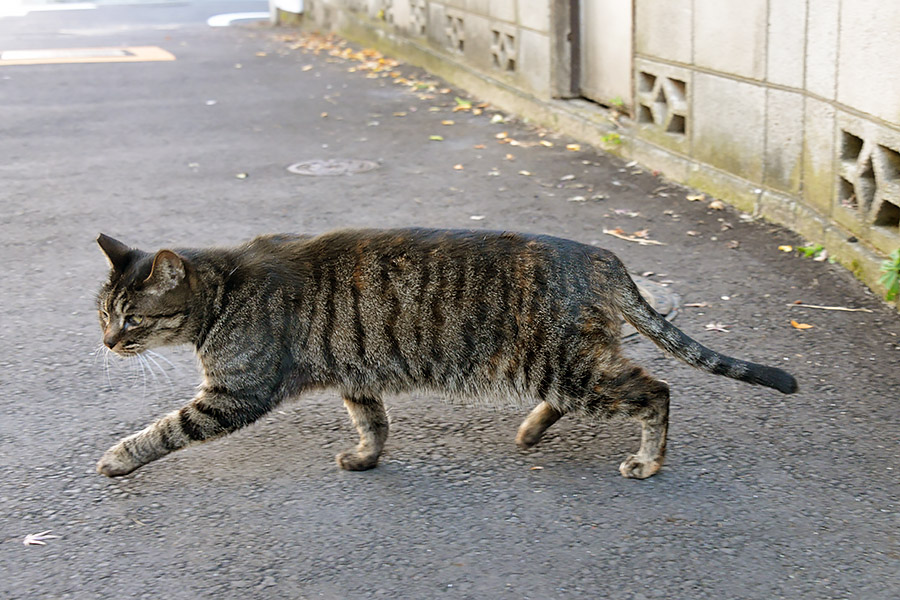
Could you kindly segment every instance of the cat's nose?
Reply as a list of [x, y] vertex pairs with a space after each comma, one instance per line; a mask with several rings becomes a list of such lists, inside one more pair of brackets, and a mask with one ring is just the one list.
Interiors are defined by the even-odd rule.
[[118, 332], [108, 330], [104, 332], [103, 341], [104, 345], [110, 349], [111, 349], [117, 344], [118, 340]]

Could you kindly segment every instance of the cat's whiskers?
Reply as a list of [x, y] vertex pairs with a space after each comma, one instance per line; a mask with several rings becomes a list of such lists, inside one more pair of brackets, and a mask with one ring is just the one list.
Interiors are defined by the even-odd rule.
[[153, 357], [162, 358], [159, 354], [148, 351], [144, 353], [137, 356], [141, 359], [148, 368], [155, 383], [158, 387], [160, 382], [153, 367], [155, 366], [156, 368], [166, 381], [170, 392], [174, 391], [174, 386], [171, 379], [168, 375], [165, 370]]
[[[164, 356], [158, 353], [148, 350], [144, 352], [149, 358], [152, 357], [161, 360], [170, 366], [176, 373], [180, 371], [179, 367]], [[161, 372], [165, 374], [164, 369], [161, 368]], [[160, 365], [154, 361], [154, 364]]]

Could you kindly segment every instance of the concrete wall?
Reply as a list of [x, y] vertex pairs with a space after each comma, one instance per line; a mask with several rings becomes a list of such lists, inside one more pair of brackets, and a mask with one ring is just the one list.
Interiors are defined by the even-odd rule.
[[[877, 291], [880, 260], [900, 244], [900, 3], [880, 0], [603, 0], [605, 17], [587, 31], [573, 32], [570, 0], [306, 0], [307, 19], [405, 57], [503, 107], [646, 164], [673, 179], [713, 194], [745, 210], [792, 228], [811, 242], [819, 243]], [[631, 94], [619, 94], [632, 117], [623, 119], [600, 105], [577, 98], [590, 95], [585, 76], [612, 72], [622, 82], [623, 61], [631, 74]], [[617, 52], [584, 52], [617, 32]], [[621, 136], [622, 144], [608, 145], [612, 130]]]

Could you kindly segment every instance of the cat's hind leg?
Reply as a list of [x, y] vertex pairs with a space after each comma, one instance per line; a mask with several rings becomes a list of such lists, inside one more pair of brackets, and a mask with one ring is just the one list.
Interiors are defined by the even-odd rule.
[[624, 477], [642, 479], [652, 476], [660, 469], [665, 455], [669, 409], [669, 388], [667, 384], [652, 377], [640, 368], [626, 361], [615, 374], [606, 373], [593, 382], [585, 398], [584, 410], [589, 416], [607, 418], [619, 414], [639, 421], [642, 427], [641, 444], [637, 453], [630, 455], [621, 463], [619, 470]]
[[560, 419], [564, 413], [553, 407], [544, 400], [534, 409], [529, 414], [519, 427], [516, 438], [516, 443], [522, 450], [527, 449], [537, 444], [546, 430]]
[[376, 466], [388, 436], [389, 422], [384, 406], [380, 398], [362, 397], [345, 397], [344, 402], [351, 419], [359, 434], [360, 440], [355, 450], [343, 452], [337, 455], [336, 459], [339, 466], [345, 470], [358, 471], [371, 469]]

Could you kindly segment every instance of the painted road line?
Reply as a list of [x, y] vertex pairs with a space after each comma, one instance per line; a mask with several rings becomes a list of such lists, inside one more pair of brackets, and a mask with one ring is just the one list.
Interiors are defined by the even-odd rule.
[[33, 5], [14, 0], [0, 0], [0, 17], [8, 17], [12, 16], [21, 17], [26, 16], [30, 13], [35, 12], [47, 12], [73, 10], [92, 10], [97, 8], [97, 4], [89, 2], [69, 3], [42, 5]]
[[270, 13], [266, 12], [248, 12], [244, 13], [231, 13], [216, 15], [207, 19], [207, 24], [212, 27], [226, 27], [231, 25], [233, 21], [242, 20], [268, 20], [270, 17]]
[[138, 47], [112, 47], [55, 49], [17, 50], [0, 51], [0, 66], [52, 64], [97, 63], [126, 62], [174, 61], [176, 57], [162, 48], [151, 46], [140, 46]]

